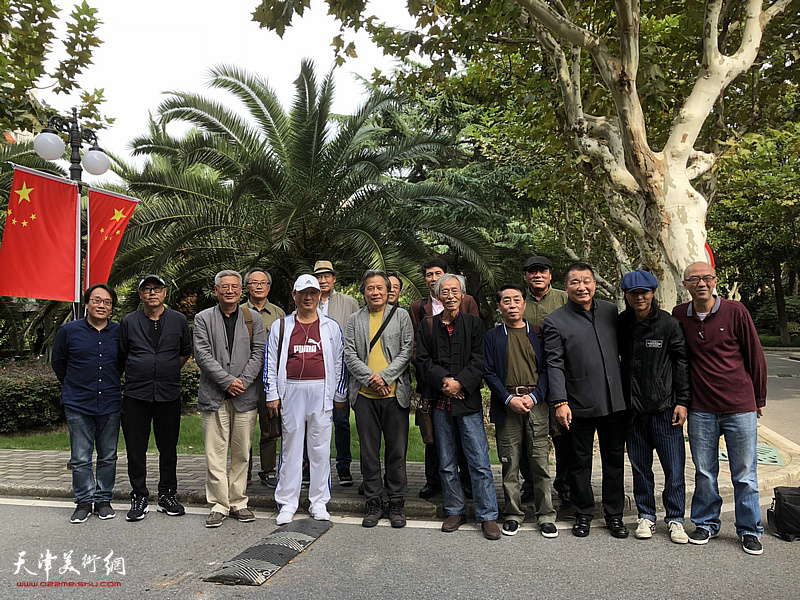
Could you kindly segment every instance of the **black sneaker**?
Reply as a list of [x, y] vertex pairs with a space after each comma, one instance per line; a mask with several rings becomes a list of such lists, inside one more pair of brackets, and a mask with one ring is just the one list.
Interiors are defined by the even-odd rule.
[[514, 520], [508, 519], [504, 521], [502, 528], [502, 534], [508, 536], [512, 536], [517, 534], [519, 526], [519, 523]]
[[745, 534], [742, 538], [742, 547], [744, 552], [753, 555], [761, 555], [763, 552], [763, 547], [758, 537], [754, 535], [750, 534]]
[[157, 511], [166, 513], [169, 516], [180, 516], [185, 514], [185, 509], [177, 500], [174, 494], [165, 494], [159, 496]]
[[92, 511], [92, 503], [79, 503], [76, 507], [69, 521], [74, 524], [86, 522], [89, 516]]
[[131, 493], [131, 507], [126, 516], [126, 521], [138, 521], [144, 519], [149, 510], [147, 497], [138, 495]]
[[114, 510], [111, 506], [110, 502], [96, 502], [94, 505], [94, 514], [98, 516], [102, 520], [106, 520], [114, 518], [116, 514]]
[[354, 481], [350, 471], [349, 467], [345, 467], [347, 468], [338, 469], [338, 481], [340, 486], [345, 487], [349, 487], [353, 485]]
[[540, 524], [540, 531], [543, 537], [548, 538], [554, 538], [558, 536], [558, 530], [556, 524], [549, 522]]
[[700, 527], [697, 527], [689, 536], [689, 542], [696, 545], [702, 545], [707, 544], [710, 539], [717, 536], [717, 533], [712, 533], [708, 530]]

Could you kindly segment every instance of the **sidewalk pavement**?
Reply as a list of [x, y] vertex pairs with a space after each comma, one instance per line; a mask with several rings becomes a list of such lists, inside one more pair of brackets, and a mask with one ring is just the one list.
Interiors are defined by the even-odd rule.
[[[72, 499], [71, 472], [66, 468], [70, 452], [0, 449], [0, 496]], [[763, 464], [758, 465], [759, 485], [763, 499], [772, 496], [772, 488], [781, 485], [800, 485], [800, 446], [759, 424], [757, 441], [778, 450], [785, 465]], [[179, 455], [178, 462], [179, 499], [186, 504], [205, 506], [205, 459], [203, 455]], [[442, 517], [441, 496], [435, 496], [431, 502], [419, 499], [418, 492], [425, 483], [423, 463], [409, 461], [407, 470], [409, 488], [406, 498], [406, 515], [413, 518]], [[364, 497], [358, 495], [357, 489], [361, 480], [358, 461], [354, 461], [351, 468], [355, 481], [354, 486], [343, 488], [335, 480], [335, 468], [332, 464], [332, 498], [328, 506], [330, 512], [343, 516], [362, 516], [365, 511]], [[254, 459], [253, 477], [248, 487], [251, 508], [274, 510], [273, 490], [261, 484], [256, 476], [258, 461], [257, 455]], [[118, 511], [129, 502], [130, 487], [127, 477], [127, 458], [122, 452], [118, 459], [114, 496]], [[733, 487], [727, 461], [720, 461], [719, 489], [725, 504], [733, 502]], [[636, 516], [631, 470], [626, 458], [625, 480], [626, 502], [626, 516]], [[156, 502], [155, 492], [158, 473], [158, 457], [154, 454], [148, 456], [148, 481], [151, 491], [151, 504]], [[598, 517], [602, 518], [601, 497], [601, 476], [599, 458], [596, 450], [593, 468], [593, 483], [598, 509]], [[687, 442], [686, 486], [687, 516], [694, 485], [694, 470]], [[664, 479], [657, 458], [655, 458], [656, 497], [659, 508], [659, 517], [663, 517], [660, 495]], [[499, 465], [492, 465], [501, 512], [503, 503]], [[571, 517], [571, 508], [560, 506], [556, 497], [559, 521]], [[307, 507], [307, 488], [305, 486], [301, 494], [301, 507]]]

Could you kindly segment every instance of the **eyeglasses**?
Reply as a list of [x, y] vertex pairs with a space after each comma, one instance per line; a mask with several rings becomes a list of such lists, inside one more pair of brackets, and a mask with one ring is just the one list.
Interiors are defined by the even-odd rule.
[[241, 288], [240, 284], [223, 284], [218, 286], [218, 288], [222, 291], [237, 291]]
[[709, 284], [713, 283], [717, 278], [715, 275], [707, 275], [702, 277], [698, 276], [693, 276], [685, 279], [684, 281], [693, 285], [698, 284], [702, 280], [704, 283]]
[[249, 281], [247, 285], [255, 287], [267, 287], [271, 284], [267, 281]]
[[148, 286], [140, 288], [140, 291], [146, 294], [154, 293], [158, 294], [164, 291], [166, 287], [162, 286]]
[[103, 305], [109, 307], [111, 307], [113, 304], [111, 299], [106, 299], [98, 297], [92, 297], [89, 299], [89, 303], [96, 306]]

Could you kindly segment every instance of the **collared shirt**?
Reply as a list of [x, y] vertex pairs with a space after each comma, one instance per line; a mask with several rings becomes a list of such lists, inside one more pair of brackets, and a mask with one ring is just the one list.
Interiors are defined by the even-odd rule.
[[284, 310], [272, 303], [267, 299], [263, 308], [259, 310], [249, 299], [245, 304], [246, 307], [254, 309], [261, 314], [263, 324], [266, 332], [269, 332], [271, 325], [279, 318], [286, 316]]
[[87, 318], [83, 319], [66, 323], [59, 328], [54, 342], [51, 365], [62, 386], [61, 403], [66, 407], [84, 414], [99, 416], [113, 413], [121, 409], [120, 370], [118, 361], [119, 325], [109, 320], [101, 331], [90, 325]]
[[323, 301], [321, 297], [319, 304], [319, 308], [325, 316], [330, 316], [328, 315], [328, 311], [330, 304], [330, 300], [332, 295], [333, 294], [329, 295], [327, 299], [324, 300]]
[[437, 315], [443, 312], [444, 308], [443, 304], [436, 298], [432, 295], [430, 296], [431, 306], [431, 312], [432, 316]]
[[538, 300], [531, 294], [530, 289], [527, 290], [526, 297], [526, 307], [523, 317], [530, 323], [539, 329], [542, 329], [544, 318], [554, 311], [566, 304], [568, 297], [565, 291], [556, 289], [551, 286], [542, 298]]

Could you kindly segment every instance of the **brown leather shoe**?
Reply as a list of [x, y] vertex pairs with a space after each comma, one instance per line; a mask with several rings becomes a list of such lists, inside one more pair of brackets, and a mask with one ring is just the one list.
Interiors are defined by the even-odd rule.
[[490, 520], [482, 522], [481, 526], [485, 538], [489, 540], [497, 540], [501, 538], [501, 530], [496, 521], [497, 520]]
[[465, 515], [452, 515], [447, 517], [444, 521], [442, 525], [441, 531], [446, 532], [454, 532], [458, 530], [461, 525], [465, 524], [467, 520]]

